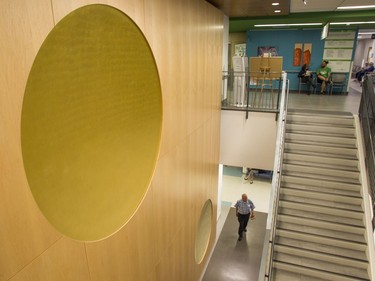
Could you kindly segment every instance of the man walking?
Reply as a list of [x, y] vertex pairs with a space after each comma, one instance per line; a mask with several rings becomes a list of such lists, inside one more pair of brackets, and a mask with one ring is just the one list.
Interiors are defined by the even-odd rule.
[[242, 194], [242, 199], [237, 201], [235, 205], [236, 209], [236, 215], [238, 219], [239, 225], [238, 233], [239, 235], [238, 241], [241, 241], [243, 237], [243, 232], [245, 232], [248, 230], [246, 229], [250, 216], [253, 215], [253, 211], [255, 208], [255, 206], [252, 201], [248, 198], [246, 194]]

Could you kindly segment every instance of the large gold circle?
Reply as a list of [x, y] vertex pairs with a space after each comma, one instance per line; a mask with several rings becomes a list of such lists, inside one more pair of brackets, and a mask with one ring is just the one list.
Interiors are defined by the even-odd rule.
[[200, 264], [202, 261], [207, 251], [211, 234], [212, 216], [212, 204], [211, 200], [208, 199], [205, 203], [201, 211], [200, 218], [198, 222], [195, 241], [195, 259], [196, 263]]
[[76, 240], [91, 241], [102, 239], [116, 232], [132, 217], [145, 195], [153, 175], [160, 147], [162, 116], [162, 102], [160, 82], [156, 65], [151, 49], [141, 31], [131, 19], [119, 10], [106, 5], [89, 5], [74, 11], [61, 20], [48, 35], [37, 54], [28, 78], [23, 104], [21, 123], [21, 138], [24, 166], [31, 191], [38, 205], [45, 216], [60, 232]]

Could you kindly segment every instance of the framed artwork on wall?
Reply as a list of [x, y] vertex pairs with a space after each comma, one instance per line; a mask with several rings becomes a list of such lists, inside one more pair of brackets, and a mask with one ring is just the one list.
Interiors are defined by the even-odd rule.
[[296, 43], [294, 48], [293, 59], [293, 66], [300, 66], [301, 64], [302, 47], [302, 43]]
[[276, 47], [272, 46], [258, 46], [258, 50], [257, 55], [259, 57], [273, 57], [278, 56], [277, 49]]
[[312, 50], [312, 44], [310, 43], [304, 43], [303, 52], [302, 64], [305, 64], [309, 66], [310, 65]]

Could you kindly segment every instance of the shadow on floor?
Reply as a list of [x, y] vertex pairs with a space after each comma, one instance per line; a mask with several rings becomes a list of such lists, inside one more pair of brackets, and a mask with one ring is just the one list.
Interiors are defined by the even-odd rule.
[[261, 262], [266, 226], [267, 214], [265, 213], [255, 212], [256, 219], [252, 221], [249, 221], [248, 230], [242, 241], [237, 241], [238, 237], [237, 231], [238, 229], [238, 223], [235, 214], [235, 209], [231, 208], [228, 215], [219, 238], [211, 258], [202, 281], [254, 281], [258, 280], [259, 270]]

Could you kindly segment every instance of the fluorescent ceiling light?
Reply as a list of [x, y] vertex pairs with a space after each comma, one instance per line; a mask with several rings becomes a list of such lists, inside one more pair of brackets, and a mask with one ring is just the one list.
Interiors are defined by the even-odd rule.
[[280, 27], [297, 26], [313, 26], [322, 25], [322, 23], [295, 23], [293, 24], [257, 24], [253, 26], [256, 27]]
[[371, 35], [375, 33], [375, 31], [373, 32], [360, 32], [357, 34], [362, 35]]
[[274, 2], [273, 4], [272, 2], [272, 6], [278, 6], [280, 4], [278, 2]]
[[276, 10], [273, 12], [278, 13], [282, 12], [280, 11], [282, 10]]
[[359, 24], [375, 24], [375, 21], [365, 21], [361, 22], [332, 22], [329, 24], [334, 25], [344, 25]]
[[337, 7], [338, 10], [353, 9], [374, 9], [375, 7], [375, 5], [363, 5], [359, 6], [341, 6]]

